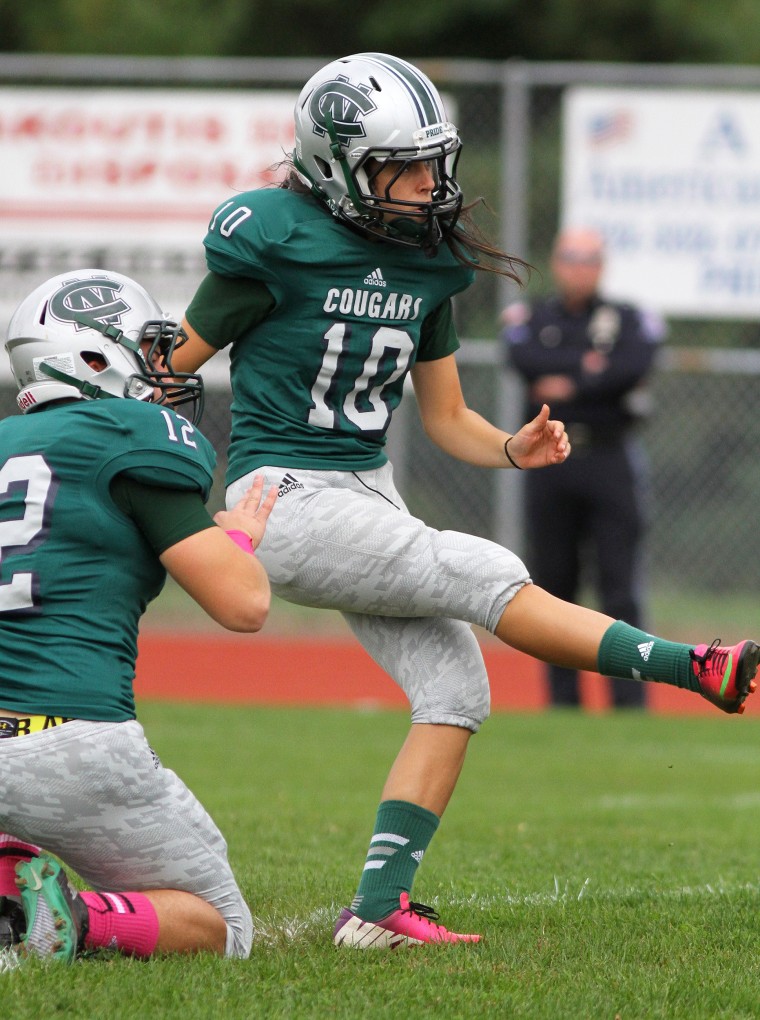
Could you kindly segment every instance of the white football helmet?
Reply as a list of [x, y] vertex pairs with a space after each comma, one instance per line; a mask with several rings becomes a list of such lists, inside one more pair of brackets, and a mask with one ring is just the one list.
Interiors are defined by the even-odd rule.
[[40, 285], [19, 304], [10, 321], [5, 345], [18, 388], [17, 403], [22, 412], [33, 410], [53, 400], [72, 399], [128, 398], [167, 404], [195, 423], [200, 419], [203, 407], [203, 382], [200, 376], [174, 372], [171, 362], [173, 351], [188, 338], [178, 324], [168, 319], [144, 288], [131, 279], [116, 272], [94, 269], [82, 269], [61, 274]]
[[[362, 230], [399, 244], [428, 248], [436, 246], [453, 229], [462, 206], [462, 193], [454, 177], [461, 146], [456, 127], [448, 121], [439, 93], [428, 78], [408, 62], [383, 53], [361, 53], [336, 60], [325, 66], [306, 83], [296, 104], [294, 166], [310, 183], [313, 193], [326, 203], [333, 215]], [[436, 183], [424, 222], [419, 219], [420, 205], [391, 199], [386, 193], [410, 161], [428, 161]], [[373, 191], [373, 181], [385, 161], [399, 162], [398, 170], [382, 196]]]

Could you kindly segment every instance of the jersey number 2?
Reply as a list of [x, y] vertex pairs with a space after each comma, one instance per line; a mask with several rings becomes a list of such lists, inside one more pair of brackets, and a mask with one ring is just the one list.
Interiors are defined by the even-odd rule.
[[[39, 540], [45, 526], [46, 512], [53, 493], [53, 474], [41, 454], [10, 457], [0, 469], [0, 501], [15, 489], [26, 488], [22, 516], [0, 521], [0, 563], [5, 558], [28, 549]], [[11, 574], [10, 581], [0, 584], [0, 613], [34, 608], [35, 575], [31, 572], [17, 572]]]

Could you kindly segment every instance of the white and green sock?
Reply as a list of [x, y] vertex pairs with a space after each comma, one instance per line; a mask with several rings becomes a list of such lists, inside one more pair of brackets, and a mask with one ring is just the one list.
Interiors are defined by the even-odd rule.
[[663, 683], [700, 692], [699, 682], [692, 666], [691, 652], [695, 646], [664, 640], [618, 620], [608, 628], [601, 641], [598, 656], [598, 671], [603, 675], [622, 678]]
[[433, 813], [412, 803], [400, 801], [385, 801], [380, 804], [361, 880], [350, 909], [366, 921], [381, 920], [399, 908], [399, 899], [402, 892], [410, 893], [416, 871], [439, 824], [439, 818]]

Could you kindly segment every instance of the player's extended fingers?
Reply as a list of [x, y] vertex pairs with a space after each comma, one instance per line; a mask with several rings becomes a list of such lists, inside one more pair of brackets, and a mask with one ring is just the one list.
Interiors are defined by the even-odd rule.
[[247, 510], [258, 508], [261, 498], [264, 482], [264, 475], [255, 475], [250, 486], [243, 495], [238, 505]]
[[265, 521], [267, 520], [276, 502], [278, 494], [278, 489], [276, 485], [272, 485], [264, 497], [260, 502], [254, 515], [259, 519]]
[[551, 437], [555, 443], [560, 444], [567, 439], [564, 422], [556, 420], [548, 421], [546, 427], [547, 428]]
[[567, 434], [564, 430], [555, 444], [555, 449], [553, 457], [554, 463], [561, 463], [566, 460], [570, 453], [571, 447]]
[[233, 509], [240, 510], [252, 516], [257, 516], [263, 507], [265, 511], [264, 520], [269, 515], [276, 499], [277, 490], [276, 486], [271, 486], [266, 496], [262, 499], [264, 480], [264, 475], [256, 475], [253, 480], [251, 485], [244, 493]]

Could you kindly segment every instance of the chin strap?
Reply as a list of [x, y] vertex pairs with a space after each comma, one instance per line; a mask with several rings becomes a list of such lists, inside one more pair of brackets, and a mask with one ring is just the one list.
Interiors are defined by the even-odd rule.
[[38, 366], [38, 371], [57, 381], [64, 383], [75, 388], [81, 392], [83, 396], [92, 399], [96, 399], [115, 398], [115, 395], [104, 390], [99, 386], [84, 380], [80, 380], [61, 371], [49, 364], [44, 362]]
[[[361, 198], [353, 180], [345, 154], [341, 146], [331, 113], [328, 109], [325, 113], [325, 123], [326, 131], [330, 141], [330, 152], [339, 166], [345, 182], [348, 197], [356, 209], [360, 210], [362, 206]], [[298, 160], [294, 153], [292, 158], [295, 168], [308, 182], [314, 195], [323, 201], [327, 201], [332, 210], [335, 205], [334, 201], [328, 198], [325, 192], [307, 171], [303, 164]]]
[[404, 216], [400, 216], [386, 221], [387, 225], [393, 232], [401, 237], [419, 241], [426, 239], [430, 231], [427, 221], [423, 223]]
[[363, 205], [360, 195], [356, 187], [344, 152], [340, 143], [331, 112], [326, 109], [325, 114], [325, 124], [330, 142], [330, 150], [333, 156], [340, 166], [345, 182], [348, 196], [357, 211], [360, 211]]
[[72, 318], [76, 323], [99, 332], [108, 339], [135, 352], [140, 352], [140, 346], [138, 342], [130, 339], [116, 325], [109, 323], [103, 323], [82, 313], [78, 313]]

